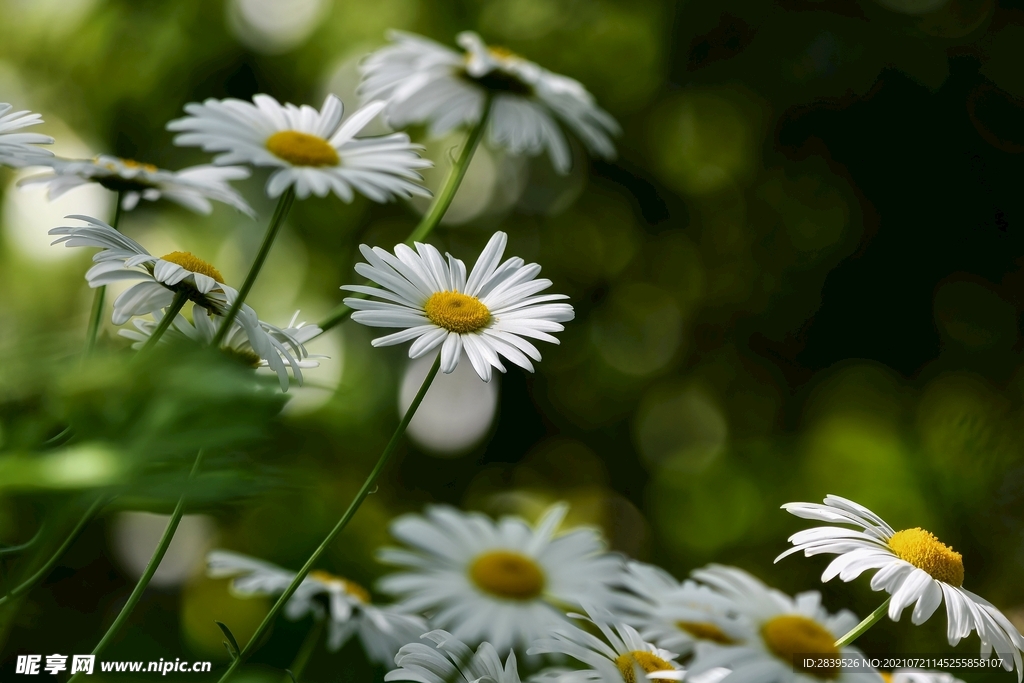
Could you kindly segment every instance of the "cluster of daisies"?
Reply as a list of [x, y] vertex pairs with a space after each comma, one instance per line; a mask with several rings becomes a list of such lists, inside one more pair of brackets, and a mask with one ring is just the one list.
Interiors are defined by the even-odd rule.
[[[119, 219], [142, 201], [165, 199], [206, 215], [218, 201], [254, 218], [256, 214], [231, 182], [248, 178], [257, 166], [271, 169], [264, 192], [271, 198], [282, 198], [268, 235], [274, 234], [292, 200], [332, 193], [348, 203], [358, 194], [378, 203], [427, 195], [419, 171], [431, 165], [403, 131], [373, 137], [359, 134], [378, 117], [394, 130], [422, 123], [436, 136], [460, 127], [479, 130], [490, 143], [512, 154], [536, 155], [546, 150], [558, 172], [568, 172], [572, 159], [569, 132], [597, 156], [612, 157], [618, 126], [578, 81], [553, 73], [505, 49], [486, 46], [476, 33], [458, 35], [462, 53], [414, 35], [395, 33], [389, 45], [363, 60], [362, 105], [346, 118], [341, 100], [330, 94], [319, 109], [282, 103], [263, 93], [249, 101], [212, 99], [185, 105], [186, 116], [167, 123], [176, 143], [216, 154], [211, 163], [175, 171], [103, 154], [89, 160], [56, 157], [43, 147], [54, 139], [21, 129], [41, 123], [39, 115], [0, 105], [0, 163], [13, 167], [42, 167], [46, 171], [22, 178], [20, 185], [44, 185], [51, 200], [85, 184], [97, 184], [117, 194], [117, 212], [113, 225], [91, 216], [72, 215], [80, 224], [53, 228], [54, 244], [98, 249], [85, 279], [97, 292], [97, 309], [109, 284], [134, 282], [113, 301], [112, 321], [137, 349], [176, 338], [219, 347], [255, 367], [271, 367], [286, 391], [292, 378], [301, 383], [301, 370], [318, 364], [304, 346], [323, 331], [316, 325], [278, 326], [263, 321], [245, 299], [262, 263], [254, 266], [242, 287], [231, 286], [213, 264], [188, 251], [175, 251], [157, 257], [125, 233]], [[541, 355], [530, 339], [551, 342], [574, 313], [561, 295], [541, 294], [552, 282], [537, 277], [540, 267], [517, 258], [502, 259], [507, 239], [497, 232], [468, 272], [464, 262], [427, 244], [399, 245], [392, 251], [361, 246], [366, 261], [355, 269], [373, 284], [345, 286], [356, 295], [344, 301], [360, 324], [399, 329], [374, 341], [374, 346], [411, 342], [409, 356], [437, 353], [447, 374], [465, 357], [485, 382], [508, 362], [530, 371]]]
[[[953, 683], [951, 673], [909, 670], [881, 671], [853, 663], [865, 655], [846, 642], [860, 620], [850, 611], [828, 612], [818, 591], [789, 596], [738, 568], [711, 564], [680, 582], [660, 568], [611, 554], [598, 531], [584, 527], [561, 530], [566, 505], [550, 507], [533, 526], [517, 516], [495, 520], [440, 505], [394, 519], [390, 532], [401, 545], [379, 550], [378, 560], [399, 570], [380, 579], [375, 589], [395, 600], [390, 604], [374, 603], [367, 588], [321, 571], [311, 572], [285, 606], [292, 620], [308, 616], [329, 623], [327, 649], [336, 650], [357, 633], [368, 659], [388, 670], [384, 680], [426, 683], [627, 683], [663, 679], [715, 683], [819, 683], [823, 681], [895, 683]], [[823, 505], [800, 503], [783, 506], [796, 516], [827, 523], [793, 535], [791, 552], [836, 554], [822, 578], [849, 581], [873, 569], [872, 589], [890, 594], [888, 615], [896, 622], [905, 608], [914, 604], [912, 623], [921, 625], [945, 601], [950, 646], [974, 631], [980, 637], [980, 656], [1021, 676], [1024, 638], [997, 608], [964, 588], [963, 558], [924, 529], [895, 531], [878, 516], [852, 501], [829, 495]], [[240, 596], [280, 594], [295, 575], [279, 567], [232, 552], [215, 550], [207, 559], [211, 577], [232, 577], [231, 590]]]

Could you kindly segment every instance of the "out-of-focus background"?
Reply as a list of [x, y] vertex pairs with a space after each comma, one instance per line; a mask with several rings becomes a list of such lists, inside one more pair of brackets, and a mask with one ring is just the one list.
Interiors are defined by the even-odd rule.
[[[494, 229], [508, 231], [510, 252], [542, 264], [556, 291], [569, 294], [578, 314], [532, 376], [515, 369], [486, 386], [464, 365], [433, 388], [396, 463], [327, 557], [324, 567], [369, 586], [385, 569], [372, 559], [393, 516], [433, 502], [531, 517], [558, 498], [572, 503], [571, 522], [601, 525], [614, 549], [683, 574], [710, 561], [734, 563], [790, 592], [822, 588], [828, 606], [868, 614], [880, 601], [862, 582], [818, 585], [825, 559], [772, 561], [802, 523], [777, 509], [783, 502], [843, 494], [872, 508], [898, 528], [925, 526], [965, 555], [966, 587], [996, 603], [1024, 630], [1024, 479], [1020, 318], [1024, 302], [1024, 70], [1024, 3], [999, 0], [731, 0], [707, 3], [660, 0], [237, 0], [175, 3], [131, 0], [1, 0], [0, 100], [42, 112], [60, 155], [109, 153], [174, 169], [209, 160], [201, 151], [174, 147], [164, 126], [190, 101], [267, 92], [284, 101], [318, 105], [331, 91], [353, 106], [359, 58], [383, 44], [387, 29], [413, 30], [449, 44], [465, 28], [583, 83], [622, 124], [618, 161], [578, 163], [568, 177], [555, 176], [546, 159], [516, 159], [483, 147], [434, 243], [471, 262]], [[38, 190], [16, 190], [16, 172], [1, 172], [0, 341], [8, 357], [2, 375], [5, 450], [54, 426], [17, 431], [25, 396], [50, 413], [87, 408], [128, 435], [117, 453], [147, 453], [161, 443], [132, 408], [161, 397], [192, 397], [214, 431], [234, 421], [257, 432], [271, 422], [271, 446], [231, 447], [192, 504], [167, 561], [108, 658], [227, 660], [216, 618], [247, 639], [269, 603], [234, 598], [201, 571], [205, 549], [226, 546], [296, 569], [341, 514], [427, 370], [397, 348], [372, 350], [369, 331], [347, 322], [310, 346], [325, 359], [276, 419], [274, 401], [240, 406], [213, 369], [138, 379], [114, 360], [83, 378], [76, 360], [92, 297], [83, 280], [88, 254], [49, 246], [46, 231], [71, 213], [110, 218], [113, 196], [99, 187], [79, 188], [51, 205]], [[17, 610], [0, 606], [0, 651], [87, 653], [125, 600], [154, 546], [180, 486], [180, 467], [104, 512]], [[389, 247], [405, 238], [424, 205], [344, 203], [333, 197], [298, 202], [250, 300], [267, 321], [318, 320], [340, 302], [361, 242]], [[167, 205], [146, 203], [126, 216], [121, 228], [157, 254], [185, 248], [215, 263], [230, 282], [240, 282], [271, 211], [259, 174], [239, 187], [261, 214], [256, 222], [221, 206], [207, 219]], [[63, 528], [82, 510], [77, 484], [5, 462], [9, 486], [0, 482], [0, 544], [30, 539], [46, 510], [67, 503]], [[944, 617], [922, 627], [882, 622], [859, 642], [876, 653], [946, 652]], [[307, 627], [280, 619], [249, 680], [279, 680]], [[357, 681], [373, 676], [354, 644], [337, 655], [316, 653], [307, 680]], [[436, 189], [458, 137], [432, 141], [413, 131], [437, 166], [426, 179]], [[205, 442], [193, 415], [174, 415], [158, 433]], [[122, 472], [98, 455], [80, 467], [102, 484]], [[103, 382], [120, 372], [134, 385], [106, 403]], [[107, 320], [102, 347], [112, 352], [126, 345]], [[965, 672], [965, 680], [1009, 680], [1009, 674]], [[976, 652], [974, 636], [956, 651]]]

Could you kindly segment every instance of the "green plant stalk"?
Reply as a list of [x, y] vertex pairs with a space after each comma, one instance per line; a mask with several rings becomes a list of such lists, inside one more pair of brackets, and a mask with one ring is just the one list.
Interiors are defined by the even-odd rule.
[[282, 683], [298, 683], [305, 668], [312, 654], [315, 650], [316, 646], [323, 631], [328, 617], [322, 619], [314, 619], [314, 623], [309, 632], [304, 640], [289, 669], [290, 675], [286, 675]]
[[187, 293], [180, 291], [175, 293], [174, 297], [171, 304], [165, 312], [164, 316], [156, 328], [140, 350], [139, 355], [144, 354], [155, 346], [166, 331], [170, 327], [177, 315], [188, 299]]
[[[186, 483], [186, 491], [181, 494], [165, 530], [146, 568], [121, 611], [94, 649], [91, 654], [97, 656], [108, 646], [124, 625], [145, 591], [159, 566], [173, 538], [182, 517], [187, 491]], [[188, 482], [192, 481], [197, 474], [203, 458], [203, 450], [199, 450], [188, 478]], [[79, 672], [70, 678], [68, 683], [77, 680], [83, 673]]]
[[[90, 318], [86, 341], [85, 352], [86, 356], [90, 355], [94, 349], [102, 319], [105, 299], [106, 286], [100, 286], [95, 292]], [[114, 230], [118, 230], [123, 211], [122, 207], [123, 195], [122, 191], [116, 192], [116, 202], [114, 218], [111, 226]]]
[[67, 550], [88, 523], [109, 499], [104, 496], [99, 496], [90, 506], [79, 520], [71, 532], [47, 561], [30, 577], [6, 594], [0, 597], [0, 606], [28, 592], [34, 585], [48, 574], [59, 559]]
[[847, 633], [835, 642], [835, 647], [840, 648], [848, 645], [869, 629], [886, 615], [891, 598], [891, 595], [872, 613]]
[[220, 344], [224, 341], [234, 319], [247, 297], [259, 274], [289, 211], [294, 201], [295, 195], [294, 186], [291, 186], [282, 194], [269, 224], [262, 243], [235, 300], [231, 305], [211, 344], [212, 348], [219, 348]]
[[[428, 211], [403, 243], [410, 246], [414, 243], [423, 241], [439, 224], [453, 200], [467, 171], [473, 156], [485, 131], [491, 108], [491, 98], [487, 97], [480, 121], [471, 130], [457, 160], [450, 170], [441, 189], [434, 199]], [[344, 321], [352, 312], [351, 308], [342, 303], [331, 312], [318, 326], [325, 332]], [[365, 298], [365, 295], [356, 293], [351, 295], [352, 298]]]
[[240, 664], [244, 662], [258, 646], [276, 617], [321, 556], [346, 526], [374, 487], [376, 481], [400, 442], [411, 420], [440, 368], [440, 353], [439, 353], [416, 395], [371, 472], [368, 476], [357, 494], [335, 526], [309, 558], [286, 589], [274, 604], [246, 645], [218, 681], [222, 683], [228, 680]]

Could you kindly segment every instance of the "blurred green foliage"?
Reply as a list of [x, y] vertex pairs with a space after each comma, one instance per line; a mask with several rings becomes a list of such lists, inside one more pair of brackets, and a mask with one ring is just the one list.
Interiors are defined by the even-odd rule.
[[[964, 553], [968, 587], [992, 600], [1024, 628], [1024, 481], [1021, 349], [1024, 110], [1024, 5], [996, 0], [804, 0], [685, 3], [668, 0], [377, 0], [371, 3], [309, 0], [275, 3], [102, 0], [1, 0], [0, 99], [44, 112], [47, 131], [85, 153], [112, 153], [174, 168], [207, 160], [199, 151], [174, 147], [164, 126], [189, 100], [269, 92], [283, 101], [319, 103], [328, 90], [352, 103], [358, 57], [382, 43], [387, 28], [418, 31], [445, 42], [467, 28], [583, 82], [624, 125], [618, 162], [579, 164], [568, 178], [554, 177], [545, 159], [515, 160], [486, 149], [475, 162], [437, 245], [471, 261], [494, 228], [510, 233], [510, 252], [541, 263], [558, 291], [570, 294], [578, 316], [531, 377], [514, 370], [501, 379], [500, 411], [485, 443], [446, 460], [410, 444], [329, 555], [329, 569], [369, 585], [382, 570], [371, 560], [393, 515], [437, 500], [498, 512], [536, 513], [546, 501], [564, 497], [574, 505], [572, 521], [602, 524], [614, 547], [682, 574], [710, 560], [735, 563], [789, 591], [816, 589], [824, 560], [771, 562], [801, 523], [776, 510], [782, 502], [842, 494], [869, 506], [898, 527], [924, 526]], [[86, 652], [134, 585], [108, 539], [119, 508], [168, 511], [198, 446], [212, 450], [188, 506], [216, 521], [218, 544], [297, 568], [341, 512], [395, 425], [403, 351], [370, 349], [368, 331], [345, 324], [311, 348], [330, 356], [283, 408], [272, 383], [254, 394], [251, 374], [220, 359], [168, 351], [143, 368], [125, 362], [124, 344], [107, 325], [101, 355], [83, 364], [77, 356], [91, 298], [82, 278], [87, 255], [48, 256], [42, 211], [10, 187], [15, 175], [6, 171], [0, 262], [0, 544], [29, 540], [44, 517], [53, 529], [68, 528], [97, 489], [119, 495], [42, 585], [13, 609], [0, 607], [0, 649], [5, 652]], [[345, 205], [332, 197], [298, 203], [251, 299], [265, 319], [320, 318], [341, 299], [337, 286], [351, 281], [358, 241], [389, 246], [402, 240], [417, 220], [410, 206]], [[225, 657], [213, 619], [228, 621], [240, 639], [255, 628], [266, 606], [229, 597], [223, 584], [194, 575], [148, 596], [113, 651], [132, 658]], [[271, 209], [258, 176], [241, 188], [262, 214], [255, 224], [222, 208], [206, 219], [163, 204], [142, 206], [126, 218], [124, 231], [154, 248], [183, 246], [215, 261], [231, 283], [241, 279]], [[872, 652], [943, 651], [938, 619], [921, 628], [883, 622], [861, 641]], [[257, 658], [252, 680], [279, 680], [303, 636], [304, 625], [281, 621]], [[313, 657], [308, 680], [367, 680], [355, 649]], [[823, 586], [827, 605], [867, 614], [879, 601], [862, 583]], [[454, 139], [427, 145], [441, 170]], [[45, 443], [69, 425], [70, 440]], [[13, 563], [5, 582], [29, 571]]]

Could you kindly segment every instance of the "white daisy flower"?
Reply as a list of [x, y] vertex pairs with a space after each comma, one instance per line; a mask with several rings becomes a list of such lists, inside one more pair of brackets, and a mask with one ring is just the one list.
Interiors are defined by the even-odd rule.
[[23, 178], [18, 185], [45, 184], [49, 200], [55, 200], [71, 189], [94, 182], [109, 190], [122, 193], [121, 207], [125, 210], [133, 210], [141, 199], [155, 201], [164, 197], [200, 214], [209, 214], [212, 210], [211, 200], [223, 202], [253, 217], [254, 212], [239, 194], [229, 185], [227, 181], [249, 178], [250, 172], [246, 167], [202, 165], [188, 168], [176, 172], [160, 169], [153, 165], [101, 154], [93, 159], [68, 159], [57, 157], [35, 160], [32, 165], [44, 165], [51, 168], [53, 172]]
[[483, 642], [475, 652], [457, 638], [442, 630], [434, 630], [422, 635], [422, 639], [435, 643], [435, 647], [416, 642], [405, 645], [400, 649], [394, 661], [398, 668], [387, 673], [384, 678], [385, 682], [396, 681], [413, 681], [417, 683], [520, 683], [515, 653], [510, 651], [503, 667], [496, 649], [489, 643]]
[[541, 677], [553, 683], [636, 683], [645, 679], [670, 680], [683, 680], [683, 669], [675, 662], [676, 654], [658, 648], [644, 640], [634, 628], [622, 623], [615, 623], [610, 613], [587, 607], [589, 618], [578, 615], [570, 615], [579, 618], [584, 618], [593, 623], [602, 635], [604, 639], [570, 624], [563, 625], [544, 637], [536, 640], [527, 654], [565, 654], [586, 666], [582, 669], [555, 669], [549, 671]]
[[687, 673], [698, 676], [723, 666], [731, 671], [722, 679], [722, 683], [737, 683], [753, 681], [760, 683], [820, 683], [824, 681], [837, 681], [843, 683], [883, 683], [877, 672], [854, 669], [805, 666], [802, 659], [814, 656], [832, 658], [860, 659], [862, 655], [857, 649], [850, 647], [836, 647], [835, 642], [858, 623], [857, 617], [846, 609], [832, 616], [821, 606], [821, 595], [816, 592], [801, 593], [794, 598], [766, 586], [755, 578], [739, 569], [715, 565], [693, 572], [694, 578], [710, 586], [730, 600], [738, 609], [745, 624], [744, 631], [736, 632], [733, 644], [702, 643]]
[[[89, 287], [96, 288], [125, 280], [142, 280], [120, 294], [114, 302], [112, 320], [115, 325], [122, 325], [133, 317], [156, 313], [172, 305], [176, 294], [181, 294], [208, 313], [223, 316], [237, 296], [237, 291], [224, 283], [223, 277], [214, 266], [189, 252], [175, 251], [158, 258], [150, 254], [139, 244], [98, 219], [73, 215], [67, 217], [85, 222], [86, 226], [52, 228], [48, 234], [60, 236], [51, 244], [63, 244], [67, 247], [96, 247], [102, 249], [92, 258], [95, 263], [85, 274]], [[269, 363], [281, 380], [283, 391], [288, 387], [287, 369], [272, 338], [261, 325], [254, 310], [247, 305], [243, 305], [234, 320], [244, 331], [255, 354]], [[194, 312], [193, 319], [200, 320], [202, 316]]]
[[29, 161], [35, 162], [48, 156], [52, 156], [52, 152], [35, 146], [42, 144], [52, 144], [54, 141], [52, 137], [36, 133], [16, 132], [24, 128], [42, 123], [41, 114], [25, 111], [11, 112], [12, 105], [8, 103], [0, 103], [0, 164], [18, 167], [28, 165]]
[[418, 183], [422, 179], [417, 170], [432, 165], [417, 154], [418, 146], [412, 145], [405, 133], [363, 138], [354, 137], [385, 107], [383, 103], [371, 102], [342, 122], [343, 105], [335, 95], [328, 95], [320, 112], [309, 106], [282, 105], [270, 95], [258, 94], [251, 103], [236, 99], [208, 99], [203, 104], [191, 103], [184, 107], [189, 116], [169, 122], [168, 129], [179, 132], [174, 141], [180, 145], [201, 147], [207, 152], [222, 152], [214, 161], [218, 164], [248, 164], [275, 168], [266, 185], [269, 197], [277, 197], [293, 186], [297, 197], [303, 199], [312, 194], [322, 197], [332, 191], [345, 202], [353, 201], [354, 190], [377, 202], [385, 202], [394, 197], [429, 196], [429, 192]]
[[[287, 382], [287, 368], [291, 369], [298, 383], [302, 383], [301, 369], [318, 368], [320, 356], [310, 356], [304, 344], [320, 334], [320, 328], [314, 324], [296, 323], [298, 311], [288, 326], [280, 328], [259, 320], [260, 326], [266, 334], [279, 362], [261, 357], [252, 346], [245, 328], [236, 320], [232, 321], [231, 328], [221, 345], [222, 349], [245, 364], [254, 367], [272, 367], [283, 381]], [[164, 342], [179, 337], [204, 345], [211, 344], [224, 318], [202, 309], [193, 309], [194, 323], [179, 312], [160, 342]], [[151, 320], [136, 317], [131, 321], [135, 329], [119, 329], [119, 335], [134, 341], [132, 348], [141, 350], [158, 326], [164, 315], [163, 311], [153, 311]]]
[[734, 643], [741, 627], [734, 615], [736, 611], [730, 600], [708, 587], [691, 580], [680, 582], [661, 568], [630, 560], [618, 583], [628, 592], [617, 594], [613, 610], [620, 619], [636, 628], [644, 639], [683, 656], [690, 655], [701, 642], [724, 644]]
[[[314, 569], [301, 583], [285, 605], [284, 612], [289, 619], [296, 620], [309, 614], [318, 619], [329, 618], [327, 644], [328, 650], [337, 651], [354, 635], [358, 635], [369, 660], [390, 667], [400, 647], [418, 638], [428, 628], [426, 622], [418, 616], [401, 613], [385, 606], [374, 605], [367, 590], [355, 582]], [[213, 578], [233, 577], [231, 591], [239, 596], [276, 595], [283, 593], [295, 577], [294, 573], [267, 562], [229, 551], [215, 550], [207, 555], [207, 574]]]
[[447, 263], [434, 246], [416, 243], [414, 250], [404, 245], [396, 246], [394, 255], [382, 249], [361, 245], [360, 250], [367, 262], [356, 265], [357, 273], [378, 284], [380, 288], [352, 285], [341, 288], [379, 298], [385, 301], [345, 298], [345, 304], [354, 310], [352, 320], [369, 326], [405, 328], [398, 332], [373, 340], [373, 346], [388, 346], [413, 341], [408, 356], [418, 358], [441, 346], [441, 370], [447, 374], [455, 370], [463, 349], [482, 381], [490, 381], [492, 367], [505, 372], [500, 356], [529, 371], [534, 370], [531, 360], [540, 361], [541, 354], [525, 337], [559, 343], [551, 333], [564, 330], [562, 323], [574, 319], [573, 309], [569, 304], [552, 302], [567, 299], [563, 294], [537, 294], [552, 285], [550, 280], [536, 278], [542, 268], [536, 264], [525, 265], [519, 257], [500, 262], [507, 242], [506, 233], [497, 232], [488, 242], [469, 275], [463, 262], [448, 254]]
[[948, 623], [948, 643], [954, 646], [973, 631], [977, 631], [981, 644], [981, 656], [987, 658], [994, 652], [999, 655], [1006, 670], [1017, 670], [1019, 681], [1023, 675], [1021, 652], [1024, 648], [1024, 638], [1006, 617], [989, 602], [962, 587], [965, 575], [961, 554], [942, 543], [931, 533], [920, 528], [896, 531], [870, 510], [854, 502], [837, 496], [828, 495], [823, 504], [789, 503], [781, 507], [799, 518], [860, 527], [856, 529], [833, 526], [822, 526], [798, 532], [789, 538], [794, 547], [779, 556], [776, 562], [791, 554], [803, 551], [804, 555], [833, 554], [838, 555], [823, 572], [822, 581], [828, 581], [837, 576], [844, 581], [851, 581], [867, 570], [878, 570], [869, 584], [874, 591], [885, 591], [892, 596], [888, 609], [889, 618], [897, 622], [906, 607], [914, 605], [910, 621], [916, 625], [922, 624], [933, 615], [941, 603], [945, 600]]
[[483, 115], [486, 99], [492, 97], [488, 130], [490, 142], [515, 154], [536, 155], [546, 150], [555, 168], [565, 174], [571, 167], [570, 147], [559, 123], [579, 137], [591, 153], [603, 158], [614, 158], [615, 150], [610, 138], [620, 132], [619, 126], [609, 114], [597, 106], [593, 97], [578, 81], [551, 72], [501, 47], [487, 45], [473, 32], [459, 33], [456, 41], [466, 52], [460, 53], [421, 36], [393, 31], [387, 35], [393, 43], [368, 56], [361, 66], [363, 77], [359, 92], [365, 100], [386, 100], [385, 118], [392, 127], [402, 128], [412, 124], [427, 123], [433, 135], [441, 135], [458, 126], [478, 124]]
[[561, 505], [551, 507], [533, 528], [522, 518], [506, 517], [497, 522], [479, 513], [464, 513], [445, 506], [429, 506], [425, 516], [405, 515], [392, 522], [391, 533], [410, 548], [381, 550], [380, 560], [408, 570], [384, 577], [378, 586], [385, 592], [399, 597], [402, 611], [428, 613], [432, 624], [451, 630], [455, 637], [473, 643], [488, 641], [502, 654], [515, 646], [525, 646], [567, 622], [563, 607], [580, 605], [584, 599], [603, 605], [611, 599], [609, 587], [621, 567], [619, 557], [605, 553], [605, 543], [593, 529], [578, 529], [555, 535], [568, 507]]

